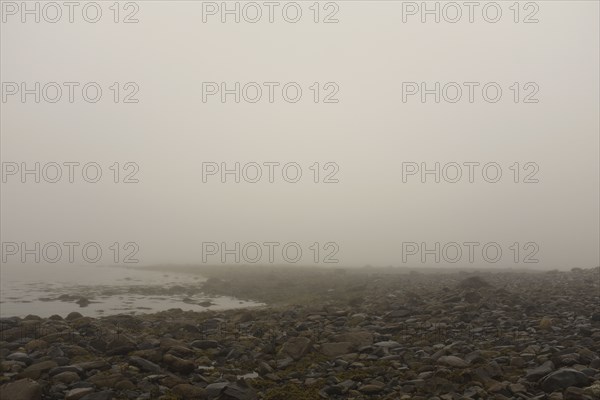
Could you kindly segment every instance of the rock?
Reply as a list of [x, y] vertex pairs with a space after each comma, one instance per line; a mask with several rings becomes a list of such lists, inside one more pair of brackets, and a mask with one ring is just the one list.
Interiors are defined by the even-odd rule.
[[510, 384], [509, 387], [510, 391], [514, 394], [519, 393], [523, 393], [527, 391], [526, 387], [522, 384], [520, 383], [516, 383], [514, 384]]
[[150, 361], [140, 357], [135, 356], [131, 356], [130, 358], [129, 356], [129, 363], [137, 367], [141, 370], [143, 371], [155, 373], [159, 373], [161, 369], [160, 366]]
[[81, 307], [87, 307], [91, 302], [90, 300], [84, 297], [80, 297], [75, 303], [79, 305]]
[[569, 387], [563, 392], [564, 400], [591, 400], [586, 394], [585, 396], [584, 390], [580, 388], [576, 387]]
[[25, 365], [29, 365], [33, 363], [33, 359], [26, 354], [27, 353], [19, 352], [14, 352], [16, 353], [12, 353], [5, 358], [9, 360], [21, 362], [27, 364]]
[[207, 394], [206, 390], [198, 386], [190, 384], [178, 384], [171, 389], [172, 393], [184, 399], [207, 399]]
[[320, 351], [325, 355], [329, 357], [336, 357], [350, 352], [353, 345], [351, 342], [334, 342], [332, 343], [322, 343]]
[[102, 392], [97, 392], [88, 394], [81, 398], [80, 400], [112, 400], [113, 398], [113, 393], [110, 391], [100, 391]]
[[31, 365], [24, 370], [19, 375], [24, 378], [30, 378], [35, 380], [39, 379], [42, 374], [59, 365], [54, 361], [49, 361], [43, 361]]
[[217, 348], [218, 346], [218, 342], [214, 340], [195, 340], [189, 345], [192, 347], [205, 350], [208, 349]]
[[46, 341], [38, 339], [33, 339], [35, 340], [32, 340], [24, 346], [27, 351], [32, 352], [32, 351], [45, 349], [48, 347], [48, 343]]
[[474, 276], [465, 279], [460, 282], [457, 286], [462, 289], [477, 289], [490, 287], [491, 285], [482, 278], [478, 276]]
[[560, 390], [563, 390], [571, 386], [582, 387], [589, 385], [591, 383], [589, 378], [584, 374], [576, 370], [566, 368], [564, 369], [560, 369], [547, 375], [540, 383], [543, 390], [548, 393]]
[[468, 302], [469, 303], [476, 303], [480, 301], [483, 297], [479, 292], [475, 291], [468, 291], [464, 296], [464, 301]]
[[105, 370], [110, 369], [110, 364], [103, 360], [93, 360], [95, 361], [83, 362], [80, 363], [74, 365], [80, 368], [85, 371], [88, 371], [96, 369], [99, 370]]
[[124, 391], [133, 390], [137, 387], [130, 380], [126, 379], [120, 381], [115, 384], [114, 388], [120, 391]]
[[106, 344], [106, 355], [124, 355], [132, 351], [136, 350], [137, 346], [133, 340], [124, 335], [118, 335]]
[[65, 400], [79, 400], [83, 397], [89, 394], [94, 392], [94, 388], [76, 388], [68, 391], [65, 395]]
[[260, 362], [258, 366], [258, 371], [259, 375], [263, 376], [268, 374], [273, 373], [273, 369], [270, 365], [265, 362]]
[[78, 374], [74, 372], [65, 371], [54, 376], [52, 378], [53, 381], [63, 383], [67, 385], [76, 382], [80, 380], [80, 378]]
[[460, 358], [455, 356], [442, 356], [438, 358], [438, 363], [458, 368], [465, 368], [469, 366], [467, 362]]
[[123, 375], [119, 373], [99, 373], [94, 375], [86, 380], [91, 383], [100, 388], [114, 388], [117, 383], [118, 382], [124, 379]]
[[547, 361], [541, 365], [532, 369], [527, 370], [526, 374], [525, 379], [530, 382], [535, 382], [547, 375], [551, 373], [554, 369], [554, 365], [551, 361]]
[[379, 393], [384, 389], [384, 387], [379, 385], [368, 384], [359, 388], [359, 392], [369, 395], [371, 395]]
[[374, 346], [379, 347], [392, 349], [393, 348], [397, 348], [402, 346], [397, 342], [395, 341], [381, 341], [376, 343], [375, 342]]
[[294, 359], [294, 360], [298, 360], [304, 356], [309, 350], [311, 345], [311, 341], [307, 338], [303, 337], [293, 337], [288, 340], [283, 346], [280, 352], [281, 354], [288, 355]]
[[81, 314], [78, 312], [70, 312], [65, 319], [68, 321], [72, 321], [81, 318], [83, 318], [82, 314]]
[[354, 332], [349, 332], [340, 334], [335, 336], [335, 342], [349, 342], [353, 345], [357, 347], [361, 347], [366, 346], [373, 344], [373, 333], [366, 331], [358, 331]]
[[403, 318], [410, 316], [412, 313], [410, 310], [406, 309], [397, 309], [399, 310], [394, 310], [389, 312], [384, 315], [384, 318], [390, 320], [394, 319]]
[[600, 398], [600, 380], [592, 385], [584, 389], [584, 393], [587, 395], [592, 396], [596, 398]]
[[40, 400], [42, 395], [42, 389], [39, 384], [31, 379], [26, 378], [0, 386], [0, 399], [13, 400]]
[[250, 387], [242, 380], [235, 383], [231, 383], [227, 385], [222, 393], [225, 399], [240, 400], [253, 400], [257, 399], [257, 395], [255, 391]]
[[211, 398], [218, 397], [222, 392], [228, 384], [230, 382], [217, 382], [219, 383], [214, 383], [210, 384], [205, 388], [207, 395]]
[[84, 370], [81, 368], [77, 366], [73, 365], [68, 365], [64, 366], [60, 366], [53, 368], [48, 372], [51, 377], [55, 375], [60, 374], [64, 372], [73, 372], [77, 374], [81, 377], [84, 376]]
[[195, 365], [192, 361], [183, 359], [169, 354], [164, 354], [163, 361], [168, 365], [170, 370], [184, 374], [189, 374], [195, 369]]

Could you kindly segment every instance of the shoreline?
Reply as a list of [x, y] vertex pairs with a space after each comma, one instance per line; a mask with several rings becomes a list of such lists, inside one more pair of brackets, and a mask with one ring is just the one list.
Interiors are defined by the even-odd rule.
[[[231, 399], [246, 400], [363, 399], [442, 400], [475, 399], [571, 399], [592, 400], [600, 396], [600, 322], [598, 269], [538, 274], [478, 273], [384, 275], [329, 271], [317, 274], [312, 271], [264, 272], [250, 281], [246, 275], [257, 271], [221, 270], [213, 285], [214, 290], [254, 293], [259, 289], [274, 302], [261, 308], [196, 312], [177, 309], [142, 315], [113, 315], [94, 319], [73, 313], [65, 318], [0, 318], [1, 398], [14, 398], [13, 393], [30, 393], [30, 400], [65, 398], [69, 400], [126, 399]], [[263, 285], [256, 289], [255, 284], [263, 278]]]

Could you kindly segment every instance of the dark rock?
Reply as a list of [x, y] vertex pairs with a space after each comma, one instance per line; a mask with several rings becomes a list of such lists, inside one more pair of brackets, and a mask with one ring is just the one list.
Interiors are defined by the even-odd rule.
[[78, 312], [70, 312], [65, 319], [68, 321], [72, 321], [84, 317]]
[[591, 383], [589, 378], [585, 374], [573, 369], [561, 369], [547, 375], [540, 383], [543, 390], [548, 393], [559, 390], [563, 390], [571, 386], [582, 387]]

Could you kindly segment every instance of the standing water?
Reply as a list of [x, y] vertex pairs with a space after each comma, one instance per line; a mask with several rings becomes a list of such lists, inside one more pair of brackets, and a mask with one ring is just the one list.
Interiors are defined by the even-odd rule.
[[229, 297], [206, 297], [202, 292], [203, 277], [193, 274], [166, 272], [108, 266], [78, 266], [74, 265], [60, 266], [27, 266], [21, 265], [9, 266], [3, 265], [0, 269], [0, 317], [25, 316], [32, 314], [42, 317], [48, 317], [54, 314], [64, 316], [73, 311], [92, 317], [122, 313], [135, 314], [156, 312], [176, 308], [186, 311], [220, 310], [258, 306], [263, 304], [250, 301], [244, 301]]

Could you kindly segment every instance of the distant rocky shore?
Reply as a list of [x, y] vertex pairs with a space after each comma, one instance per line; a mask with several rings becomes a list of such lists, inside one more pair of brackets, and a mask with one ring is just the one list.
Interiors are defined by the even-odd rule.
[[267, 307], [225, 311], [185, 312], [178, 309], [147, 315], [117, 315], [98, 318], [83, 317], [78, 312], [43, 319], [36, 316], [0, 318], [0, 400], [64, 399], [71, 400], [148, 399], [292, 400], [297, 399], [410, 399], [420, 400], [503, 399], [600, 400], [600, 268], [544, 272], [520, 272], [516, 271], [420, 273], [381, 268], [320, 270], [306, 269], [247, 268], [241, 266], [201, 272], [209, 278], [202, 289], [209, 293], [265, 302]]

